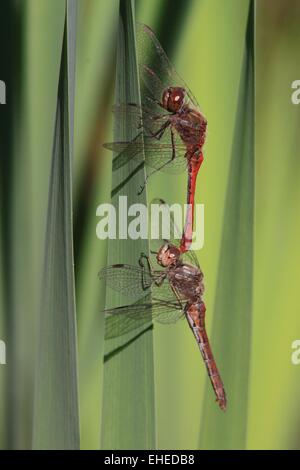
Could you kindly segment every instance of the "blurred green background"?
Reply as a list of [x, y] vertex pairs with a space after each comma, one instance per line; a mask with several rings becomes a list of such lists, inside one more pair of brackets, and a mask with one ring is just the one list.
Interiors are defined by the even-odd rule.
[[[207, 327], [228, 394], [228, 410], [225, 415], [219, 411], [207, 381], [204, 365], [188, 327], [182, 323], [169, 327], [155, 325], [153, 335], [154, 371], [142, 371], [155, 388], [153, 419], [155, 423], [155, 446], [162, 449], [189, 449], [224, 448], [294, 449], [300, 447], [300, 417], [298, 411], [298, 398], [300, 390], [300, 367], [291, 364], [292, 342], [300, 337], [300, 321], [298, 301], [299, 259], [298, 241], [300, 234], [298, 169], [300, 109], [291, 103], [291, 83], [300, 77], [299, 49], [300, 39], [300, 3], [296, 0], [260, 0], [255, 3], [248, 0], [135, 0], [136, 19], [152, 27], [172, 61], [197, 98], [208, 121], [208, 136], [195, 201], [205, 204], [205, 246], [198, 254], [206, 284]], [[7, 105], [0, 107], [1, 186], [0, 191], [0, 337], [7, 345], [7, 366], [0, 365], [0, 448], [30, 449], [37, 416], [33, 419], [37, 345], [41, 340], [39, 326], [47, 215], [55, 116], [65, 18], [65, 0], [2, 0], [0, 78], [8, 84]], [[107, 263], [107, 243], [96, 238], [96, 209], [99, 204], [110, 201], [112, 154], [102, 148], [103, 142], [112, 140], [112, 117], [119, 8], [119, 0], [78, 0], [73, 191], [74, 256], [78, 353], [74, 363], [78, 370], [81, 449], [98, 449], [105, 433], [102, 409], [104, 373], [104, 322], [100, 312], [105, 304], [105, 288], [96, 277], [99, 269]], [[169, 202], [185, 203], [186, 177], [158, 174], [149, 181], [148, 201], [158, 196]], [[117, 415], [112, 425], [121, 432], [126, 432], [128, 423], [120, 422]], [[118, 439], [109, 443], [110, 448], [119, 448]], [[145, 432], [144, 448], [152, 445]], [[141, 415], [139, 425], [148, 427]], [[138, 397], [132, 396], [132, 405]]]

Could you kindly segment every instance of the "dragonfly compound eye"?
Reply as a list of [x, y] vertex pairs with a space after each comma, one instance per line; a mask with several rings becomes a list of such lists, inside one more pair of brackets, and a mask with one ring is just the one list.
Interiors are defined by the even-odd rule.
[[180, 87], [169, 87], [164, 91], [162, 99], [162, 104], [164, 108], [171, 112], [175, 113], [180, 110], [184, 102], [185, 96], [185, 92], [184, 88]]

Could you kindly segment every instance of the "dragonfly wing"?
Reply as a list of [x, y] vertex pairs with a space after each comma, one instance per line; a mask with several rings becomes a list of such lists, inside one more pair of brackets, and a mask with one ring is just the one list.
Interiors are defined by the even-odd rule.
[[[98, 275], [99, 279], [105, 281], [107, 286], [116, 291], [126, 295], [135, 295], [139, 299], [143, 300], [148, 294], [153, 293], [153, 297], [163, 299], [168, 302], [174, 302], [174, 293], [165, 272], [163, 268], [150, 272], [146, 260], [144, 261], [144, 270], [142, 267], [123, 264], [117, 264], [105, 267], [101, 269]], [[153, 264], [159, 268], [156, 261]]]
[[118, 142], [108, 143], [104, 145], [106, 149], [107, 148], [118, 154], [113, 159], [112, 171], [115, 171], [123, 166], [133, 159], [140, 159], [140, 154], [144, 152], [144, 147], [143, 140], [141, 135], [138, 135], [133, 141], [129, 142]]
[[171, 63], [159, 42], [154, 33], [149, 27], [143, 24], [137, 24], [137, 43], [139, 70], [141, 80], [146, 90], [145, 95], [149, 93], [151, 97], [160, 102], [162, 97], [163, 91], [170, 86], [182, 86], [186, 91], [192, 104], [199, 109], [199, 105], [196, 99], [186, 84], [176, 71], [174, 67]]
[[109, 149], [117, 153], [117, 155], [113, 160], [113, 171], [115, 171], [127, 163], [132, 159], [139, 158], [141, 153], [145, 153], [145, 164], [149, 167], [172, 174], [182, 173], [187, 168], [186, 150], [185, 146], [181, 143], [175, 147], [175, 158], [172, 159], [172, 153], [171, 136], [169, 141], [167, 140], [161, 141], [152, 137], [143, 136], [140, 134], [132, 142], [114, 142], [104, 144], [105, 148]]
[[105, 267], [100, 270], [99, 275], [99, 280], [105, 280], [107, 286], [116, 291], [124, 294], [133, 295], [139, 297], [143, 297], [149, 293], [151, 285], [156, 280], [155, 274], [152, 275], [150, 272], [139, 267], [125, 264], [117, 264]]
[[[152, 299], [154, 303], [153, 303], [155, 310], [152, 316], [158, 322], [162, 324], [174, 324], [180, 319], [184, 318], [184, 312], [181, 304], [177, 300], [169, 301], [156, 297]], [[174, 299], [174, 293], [173, 296]]]
[[161, 171], [168, 174], [179, 174], [185, 171], [187, 167], [186, 150], [185, 146], [181, 144], [175, 146], [175, 155], [173, 158], [173, 148], [169, 141], [158, 141], [154, 142], [151, 138], [148, 142], [146, 138], [145, 143], [145, 161], [147, 166], [158, 171]]
[[147, 130], [150, 130], [152, 134], [157, 130], [165, 123], [169, 116], [167, 112], [160, 107], [157, 113], [153, 114], [151, 110], [145, 106], [141, 106], [137, 104], [133, 103], [119, 103], [121, 104], [114, 105], [112, 109], [115, 117], [123, 121], [126, 120], [126, 116], [130, 116], [132, 123], [132, 116], [135, 123], [134, 128], [139, 129], [144, 128], [145, 135], [147, 134]]
[[106, 317], [105, 324], [105, 337], [108, 339], [123, 335], [135, 330], [141, 329], [151, 325], [153, 319], [165, 324], [169, 324], [175, 322], [184, 315], [181, 308], [177, 302], [169, 302], [162, 300], [155, 300], [157, 301], [142, 303], [140, 301], [133, 304], [112, 309], [108, 309], [104, 311]]
[[141, 328], [145, 328], [151, 326], [152, 322], [151, 309], [151, 303], [147, 303], [138, 305], [134, 304], [131, 306], [124, 306], [113, 309], [104, 310], [105, 316], [105, 338], [110, 339], [124, 335]]
[[[159, 138], [146, 138], [145, 143], [150, 143], [148, 144], [145, 152], [146, 164], [151, 167], [166, 173], [175, 174], [181, 173], [186, 170], [188, 162], [186, 155], [187, 151], [186, 146], [182, 141], [178, 133], [170, 127], [168, 127]], [[153, 152], [154, 147], [155, 145], [156, 151]]]

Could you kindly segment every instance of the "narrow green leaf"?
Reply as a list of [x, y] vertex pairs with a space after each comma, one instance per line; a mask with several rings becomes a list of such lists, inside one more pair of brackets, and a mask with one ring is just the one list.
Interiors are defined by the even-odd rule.
[[[1, 220], [3, 285], [1, 299], [3, 307], [2, 331], [0, 338], [3, 334], [7, 347], [7, 366], [1, 368], [0, 377], [0, 385], [3, 389], [3, 409], [2, 418], [5, 431], [5, 447], [10, 448], [28, 448], [31, 442], [32, 391], [33, 348], [32, 333], [32, 296], [27, 294], [32, 285], [32, 278], [28, 274], [28, 266], [31, 260], [31, 250], [27, 243], [30, 229], [30, 214], [26, 213], [29, 203], [29, 186], [26, 178], [28, 174], [28, 162], [20, 158], [20, 154], [25, 154], [23, 116], [25, 99], [24, 86], [24, 69], [22, 65], [22, 59], [24, 52], [24, 24], [22, 20], [26, 7], [18, 1], [5, 0], [1, 5], [0, 45], [1, 69], [1, 78], [6, 84], [6, 104], [1, 106], [0, 116], [1, 192]], [[29, 325], [29, 337], [25, 328]]]
[[221, 449], [243, 449], [246, 445], [248, 394], [251, 332], [252, 302], [253, 243], [254, 195], [254, 1], [251, 0], [246, 34], [244, 59], [242, 69], [236, 123], [224, 216], [223, 235], [220, 255], [212, 336], [211, 342], [227, 393], [228, 407], [226, 413], [222, 413], [214, 402], [210, 383], [207, 381], [201, 426], [200, 449], [216, 448]]
[[98, 313], [105, 307], [105, 285], [99, 285], [97, 273], [100, 266], [107, 262], [107, 241], [100, 242], [95, 235], [95, 211], [99, 204], [108, 201], [110, 197], [111, 167], [111, 154], [102, 147], [105, 131], [111, 127], [111, 101], [113, 97], [113, 78], [115, 71], [111, 60], [115, 53], [116, 33], [118, 24], [119, 6], [118, 0], [103, 1], [93, 0], [89, 2], [88, 13], [86, 0], [81, 0], [79, 4], [78, 19], [78, 45], [75, 148], [75, 160], [77, 164], [74, 169], [74, 243], [76, 294], [76, 305], [78, 332], [80, 412], [81, 449], [98, 449], [100, 440], [102, 397], [101, 393], [103, 376], [102, 361], [104, 346], [104, 316]]
[[[155, 447], [154, 377], [153, 358], [152, 329], [149, 329], [134, 336], [126, 336], [106, 341], [104, 364], [104, 381], [101, 447], [107, 449], [146, 449]], [[117, 56], [116, 102], [140, 102], [135, 41], [134, 12], [134, 0], [120, 0], [120, 15]], [[126, 196], [128, 207], [135, 202], [146, 204], [146, 191], [140, 196], [136, 195], [145, 178], [145, 173], [142, 159], [138, 166], [133, 161], [113, 173], [112, 188], [112, 201], [118, 213], [120, 195]], [[140, 240], [109, 240], [108, 259], [108, 264], [119, 263], [123, 262], [136, 265], [141, 252], [149, 252], [148, 241]], [[130, 120], [130, 116], [126, 116], [126, 121], [116, 122], [114, 136], [115, 140], [131, 140], [135, 135], [134, 126]], [[127, 304], [136, 300], [128, 296], [124, 297], [111, 291], [107, 287], [106, 303], [107, 307], [112, 307]], [[122, 211], [121, 217], [126, 217], [126, 211]]]
[[[9, 106], [11, 96], [8, 92], [7, 84], [12, 80], [14, 73], [7, 49], [5, 46], [9, 39], [9, 30], [14, 23], [15, 12], [13, 3], [8, 1], [1, 2], [0, 33], [1, 80], [4, 81], [6, 90], [6, 104], [0, 104], [0, 213], [0, 341], [8, 341], [12, 338], [11, 325], [7, 312], [12, 293], [8, 289], [10, 282], [11, 275], [10, 266], [10, 223], [11, 217], [10, 212], [11, 194], [10, 187], [12, 171], [13, 147], [13, 107], [11, 103]], [[12, 445], [9, 438], [11, 437], [11, 426], [9, 426], [9, 414], [12, 409], [8, 400], [8, 385], [12, 375], [6, 366], [0, 364], [0, 392], [1, 396], [0, 411], [0, 448], [4, 449]], [[19, 42], [16, 40], [15, 45]]]
[[[2, 398], [0, 402], [0, 449], [5, 449], [7, 444], [6, 439], [6, 413], [5, 409], [6, 401], [7, 379], [6, 372], [6, 366], [2, 362], [2, 358], [0, 355], [0, 395]], [[5, 316], [5, 311], [3, 299], [3, 284], [3, 259], [2, 252], [3, 248], [2, 241], [2, 235], [0, 232], [0, 341], [5, 343], [6, 339]], [[2, 351], [2, 345], [0, 345], [0, 351]]]
[[57, 105], [50, 185], [45, 252], [45, 263], [40, 316], [40, 341], [37, 365], [33, 445], [34, 449], [79, 449], [79, 424], [77, 378], [77, 357], [73, 257], [72, 206], [72, 182], [73, 116], [74, 102], [76, 18], [77, 0], [67, 0], [66, 5], [65, 29], [63, 43]]

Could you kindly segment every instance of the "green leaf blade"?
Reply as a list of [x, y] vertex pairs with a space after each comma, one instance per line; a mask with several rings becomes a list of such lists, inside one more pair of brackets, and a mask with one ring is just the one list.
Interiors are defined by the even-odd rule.
[[[120, 337], [106, 342], [106, 358], [104, 366], [103, 408], [102, 421], [101, 447], [105, 449], [149, 449], [155, 447], [154, 375], [152, 328], [130, 340], [126, 337]], [[116, 94], [116, 102], [140, 102], [135, 43], [134, 20], [134, 13], [133, 0], [120, 1], [120, 22], [118, 44]], [[128, 207], [136, 202], [146, 204], [146, 190], [141, 196], [137, 196], [138, 188], [143, 184], [145, 177], [142, 158], [138, 166], [134, 162], [130, 162], [119, 170], [113, 173], [112, 188], [112, 202], [118, 213], [119, 201], [119, 195], [126, 196]], [[136, 266], [141, 252], [149, 253], [148, 240], [132, 240], [128, 238], [127, 240], [109, 240], [108, 264], [124, 262]], [[115, 140], [129, 140], [134, 137], [133, 128], [128, 115], [126, 120], [116, 123], [114, 135]], [[120, 294], [107, 290], [106, 303], [109, 307], [113, 306], [124, 305], [125, 300]], [[131, 302], [127, 296], [127, 303]]]
[[66, 8], [66, 18], [58, 94], [49, 196], [45, 253], [45, 262], [40, 315], [40, 340], [36, 378], [35, 408], [33, 445], [34, 449], [79, 449], [79, 423], [77, 377], [77, 355], [73, 258], [72, 197], [71, 192], [72, 184], [71, 171], [72, 167], [73, 107], [75, 50], [76, 12], [76, 1], [68, 0]]

